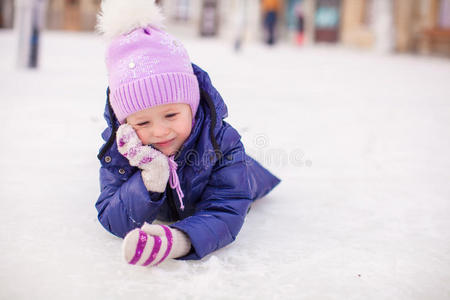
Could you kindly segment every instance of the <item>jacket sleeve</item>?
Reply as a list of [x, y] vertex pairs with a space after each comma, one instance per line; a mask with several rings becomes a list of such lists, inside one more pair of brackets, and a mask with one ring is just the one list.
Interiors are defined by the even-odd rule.
[[[98, 157], [101, 163], [100, 174], [100, 195], [95, 205], [98, 212], [98, 219], [105, 229], [117, 236], [122, 238], [130, 231], [135, 228], [142, 226], [144, 222], [153, 222], [157, 215], [163, 202], [165, 201], [166, 193], [162, 193], [148, 192], [143, 182], [140, 170], [129, 165], [128, 160], [121, 155], [118, 151], [114, 133], [112, 128], [116, 128], [120, 125], [114, 116], [108, 100], [105, 107], [104, 117], [108, 126], [102, 133], [102, 138], [106, 143], [101, 147]], [[109, 88], [106, 95], [109, 97]]]
[[[153, 222], [157, 215], [163, 202], [165, 201], [166, 194], [162, 193], [148, 192], [143, 182], [140, 169], [131, 167], [126, 159], [117, 151], [117, 145], [115, 141], [109, 146], [109, 141], [114, 137], [110, 126], [101, 135], [106, 142], [100, 150], [101, 156], [99, 157], [101, 165], [100, 172], [100, 195], [95, 205], [98, 212], [98, 219], [105, 229], [115, 235], [123, 238], [128, 232], [135, 228], [142, 226], [144, 222]], [[109, 115], [105, 114], [105, 118], [110, 125]]]
[[128, 232], [135, 228], [142, 226], [145, 222], [152, 223], [156, 217], [162, 204], [165, 200], [165, 193], [155, 193], [147, 191], [142, 179], [140, 170], [135, 171], [129, 178], [124, 178], [118, 173], [116, 175], [114, 171], [102, 166], [100, 169], [100, 177], [101, 193], [96, 203], [96, 207], [98, 212], [98, 218], [101, 224], [110, 232], [115, 235], [123, 238]]
[[208, 254], [229, 244], [234, 241], [242, 226], [252, 200], [251, 199], [251, 190], [247, 168], [245, 152], [238, 133], [232, 127], [228, 127], [222, 138], [221, 145], [226, 144], [225, 148], [220, 147], [223, 154], [221, 159], [216, 162], [214, 166], [208, 183], [202, 195], [201, 200], [197, 205], [196, 211], [194, 215], [173, 224], [171, 226], [185, 232], [190, 238], [193, 246], [190, 253], [180, 259], [200, 259]]

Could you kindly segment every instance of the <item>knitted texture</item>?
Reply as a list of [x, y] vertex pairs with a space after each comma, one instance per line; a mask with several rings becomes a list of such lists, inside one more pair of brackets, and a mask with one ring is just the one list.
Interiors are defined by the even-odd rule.
[[149, 146], [144, 146], [132, 126], [128, 124], [124, 124], [119, 127], [116, 135], [118, 150], [123, 156], [129, 160], [130, 165], [140, 168], [142, 170], [141, 174], [144, 184], [148, 191], [158, 192], [160, 193], [164, 192], [169, 179], [170, 171], [168, 157], [153, 148]]
[[198, 81], [194, 74], [188, 54], [182, 44], [167, 33], [157, 28], [148, 26], [143, 28], [138, 28], [127, 34], [122, 35], [112, 40], [107, 50], [106, 57], [106, 62], [108, 73], [109, 85], [111, 93], [110, 99], [111, 105], [118, 120], [122, 124], [126, 121], [126, 117], [138, 111], [158, 105], [173, 103], [185, 103], [190, 105], [193, 117], [195, 116], [200, 99]]
[[122, 249], [125, 260], [130, 264], [144, 266], [155, 266], [166, 260], [184, 256], [191, 250], [191, 243], [187, 235], [177, 229], [172, 228], [162, 225], [153, 225], [146, 223], [139, 229], [135, 229], [129, 232], [124, 239]]

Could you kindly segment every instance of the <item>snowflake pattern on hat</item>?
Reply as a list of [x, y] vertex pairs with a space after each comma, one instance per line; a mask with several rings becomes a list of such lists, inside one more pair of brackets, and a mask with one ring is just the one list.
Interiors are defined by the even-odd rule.
[[137, 31], [133, 31], [123, 36], [123, 38], [119, 39], [119, 45], [121, 46], [128, 45], [134, 42], [138, 41], [138, 33]]
[[171, 54], [186, 56], [186, 53], [184, 48], [180, 42], [174, 38], [170, 36], [166, 33], [164, 33], [160, 41], [160, 44], [169, 48]]
[[186, 69], [186, 72], [193, 72], [189, 56], [188, 56], [186, 51], [181, 42], [168, 34], [164, 32], [160, 41], [160, 44], [168, 48], [170, 54], [174, 56], [178, 56], [183, 58], [183, 65]]

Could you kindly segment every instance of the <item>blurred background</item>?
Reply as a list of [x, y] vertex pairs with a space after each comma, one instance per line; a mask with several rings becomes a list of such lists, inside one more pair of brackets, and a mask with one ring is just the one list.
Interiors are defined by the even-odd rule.
[[[264, 41], [270, 44], [278, 42], [294, 44], [307, 44], [322, 43], [341, 44], [375, 51], [441, 55], [450, 56], [450, 0], [170, 0], [158, 0], [171, 26], [179, 26], [189, 34], [204, 36], [216, 36], [234, 41], [237, 50], [243, 42], [254, 41]], [[101, 0], [35, 0], [44, 4], [43, 15], [45, 28], [52, 30], [85, 31], [93, 31]], [[0, 28], [12, 28], [21, 2], [34, 2], [22, 1], [0, 0]]]

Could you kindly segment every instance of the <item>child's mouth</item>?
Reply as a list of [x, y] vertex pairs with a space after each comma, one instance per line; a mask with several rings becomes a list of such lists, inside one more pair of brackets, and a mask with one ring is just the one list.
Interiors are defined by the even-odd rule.
[[159, 143], [154, 143], [155, 146], [160, 147], [166, 147], [170, 145], [175, 138]]

